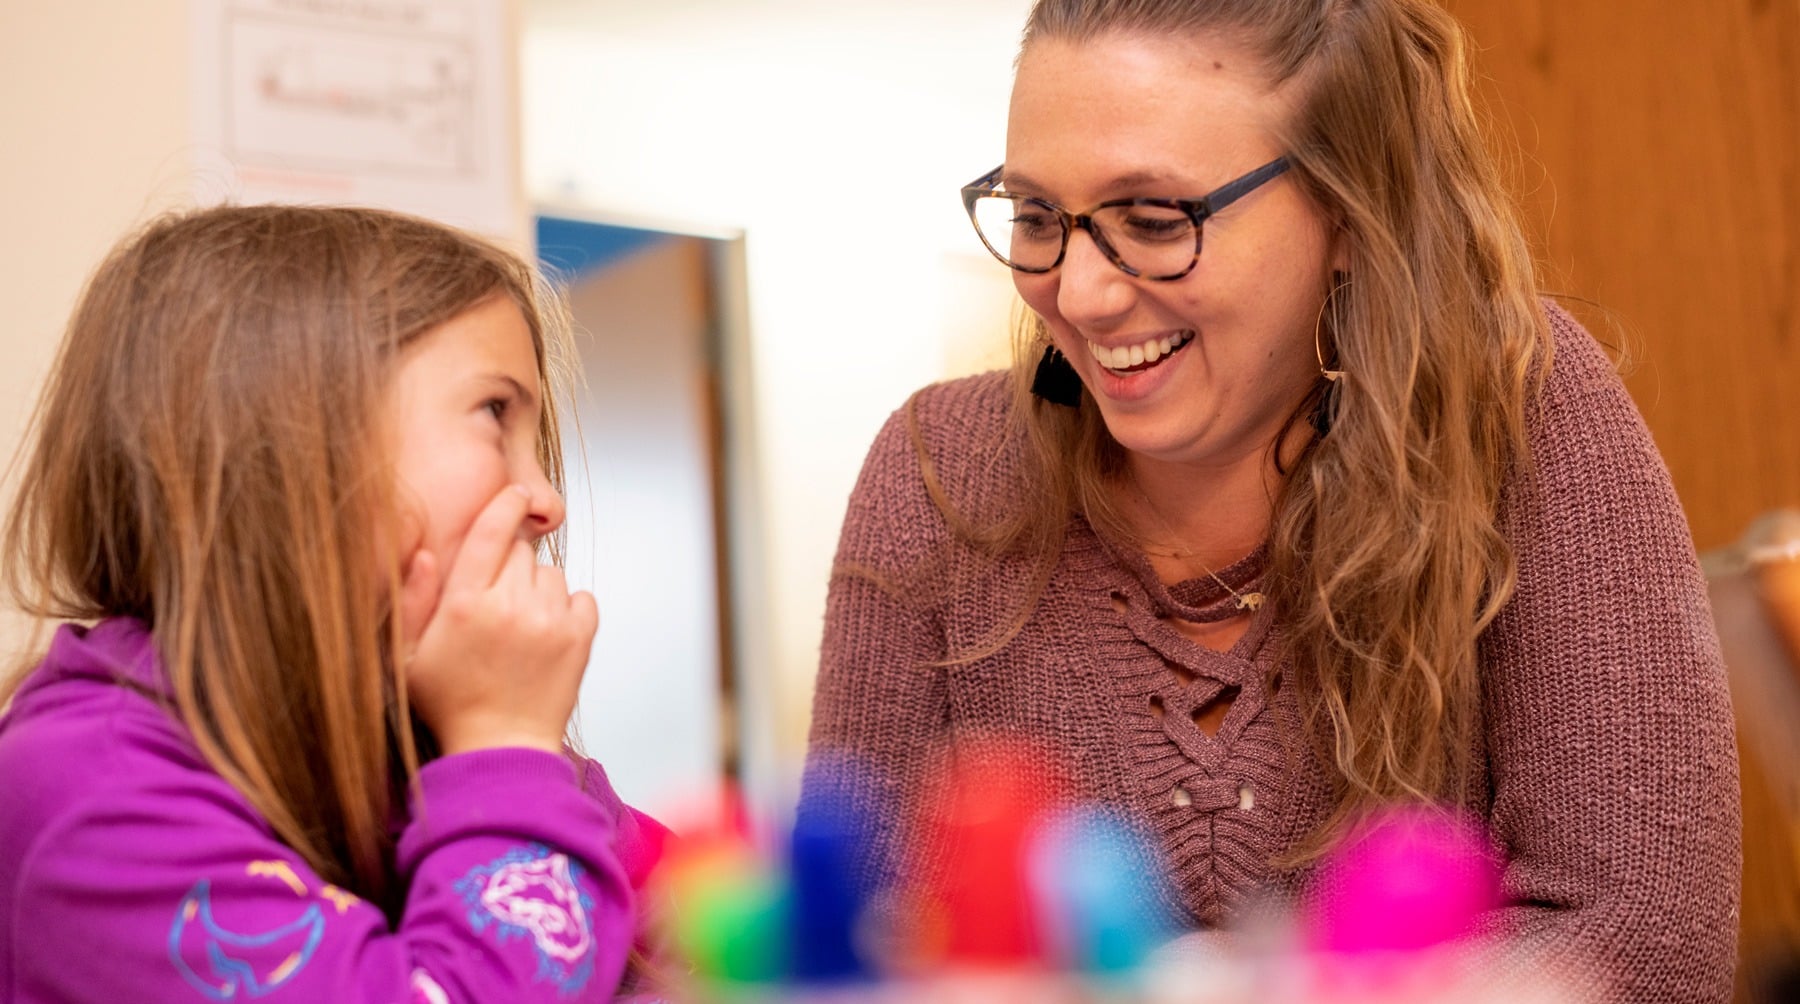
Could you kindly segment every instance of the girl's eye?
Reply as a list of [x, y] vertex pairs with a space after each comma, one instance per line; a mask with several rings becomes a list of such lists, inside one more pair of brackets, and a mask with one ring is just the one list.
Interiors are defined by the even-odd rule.
[[490, 413], [494, 419], [499, 420], [503, 418], [508, 406], [508, 402], [502, 398], [495, 398], [487, 400], [483, 403], [482, 407]]

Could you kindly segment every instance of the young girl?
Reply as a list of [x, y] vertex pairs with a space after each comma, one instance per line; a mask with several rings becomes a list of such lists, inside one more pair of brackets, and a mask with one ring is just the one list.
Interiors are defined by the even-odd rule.
[[598, 619], [593, 600], [542, 559], [564, 519], [553, 378], [568, 335], [530, 267], [502, 250], [434, 223], [375, 210], [269, 206], [213, 209], [159, 220], [125, 243], [100, 267], [76, 310], [47, 389], [4, 538], [6, 580], [27, 611], [64, 621], [37, 667], [10, 685], [0, 745], [0, 1002], [232, 999], [453, 1002], [609, 999], [620, 982], [634, 938], [634, 894], [666, 831], [619, 802], [598, 765], [569, 754], [562, 741]]

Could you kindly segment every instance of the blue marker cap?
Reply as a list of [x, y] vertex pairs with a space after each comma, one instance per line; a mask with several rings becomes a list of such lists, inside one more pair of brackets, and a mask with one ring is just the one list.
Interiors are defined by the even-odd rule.
[[866, 857], [873, 834], [871, 823], [847, 794], [854, 787], [841, 783], [854, 767], [840, 763], [831, 768], [836, 776], [823, 776], [816, 771], [797, 813], [788, 848], [789, 898], [789, 973], [797, 982], [841, 982], [865, 979], [871, 976], [871, 966], [858, 947], [856, 931], [873, 892]]
[[1094, 807], [1075, 807], [1051, 816], [1029, 848], [1032, 889], [1043, 935], [1057, 961], [1067, 968], [1098, 974], [1117, 974], [1133, 970], [1175, 933], [1176, 925], [1147, 877], [1159, 874], [1152, 844], [1141, 831], [1118, 813]]

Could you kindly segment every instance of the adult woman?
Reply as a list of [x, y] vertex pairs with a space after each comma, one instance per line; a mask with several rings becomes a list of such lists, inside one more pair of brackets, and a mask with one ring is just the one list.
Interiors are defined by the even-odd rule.
[[[1157, 834], [1169, 870], [1167, 895], [1198, 925], [1225, 925], [1259, 889], [1300, 890], [1311, 863], [1370, 807], [1401, 800], [1448, 800], [1481, 815], [1508, 858], [1494, 934], [1551, 940], [1589, 961], [1593, 992], [1663, 1000], [1720, 998], [1730, 985], [1738, 863], [1735, 767], [1727, 693], [1703, 588], [1678, 503], [1641, 421], [1592, 338], [1539, 296], [1528, 252], [1473, 118], [1459, 28], [1424, 0], [1039, 0], [1028, 22], [1011, 104], [1005, 165], [964, 192], [984, 241], [1009, 266], [1033, 318], [1010, 379], [995, 373], [921, 391], [878, 437], [849, 507], [828, 612], [812, 738], [815, 750], [851, 750], [864, 764], [837, 798], [893, 813], [923, 790], [922, 767], [966, 733], [995, 730], [1046, 738], [1066, 754], [1076, 793], [1133, 811]], [[810, 770], [801, 811], [827, 784]], [[904, 844], [876, 848], [891, 873]]]

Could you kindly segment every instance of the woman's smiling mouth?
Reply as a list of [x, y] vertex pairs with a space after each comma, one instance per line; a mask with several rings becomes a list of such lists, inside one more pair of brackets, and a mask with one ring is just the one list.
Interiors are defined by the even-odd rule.
[[1150, 339], [1138, 344], [1108, 348], [1090, 341], [1086, 342], [1089, 351], [1102, 366], [1115, 373], [1121, 374], [1141, 372], [1151, 368], [1192, 341], [1195, 333], [1191, 330], [1182, 330], [1172, 334]]

